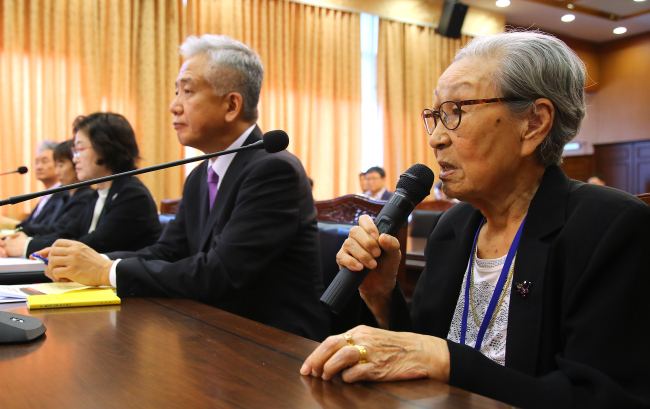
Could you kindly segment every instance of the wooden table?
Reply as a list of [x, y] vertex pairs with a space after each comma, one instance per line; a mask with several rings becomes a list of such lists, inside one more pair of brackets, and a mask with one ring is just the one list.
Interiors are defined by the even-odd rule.
[[403, 382], [346, 384], [339, 378], [331, 382], [299, 375], [303, 360], [318, 346], [315, 342], [188, 300], [128, 298], [119, 306], [90, 307], [28, 311], [24, 304], [1, 304], [0, 309], [39, 317], [48, 328], [45, 336], [30, 344], [16, 345], [0, 345], [0, 404], [1, 408], [205, 408], [209, 407], [242, 408], [448, 408], [507, 408], [507, 405], [455, 388], [429, 380]]

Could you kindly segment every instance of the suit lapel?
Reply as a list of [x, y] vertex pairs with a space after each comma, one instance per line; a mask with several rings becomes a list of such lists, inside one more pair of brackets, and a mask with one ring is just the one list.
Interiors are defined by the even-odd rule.
[[[529, 208], [517, 254], [511, 291], [506, 348], [507, 353], [506, 366], [522, 371], [529, 374], [534, 374], [536, 370], [542, 324], [546, 266], [550, 249], [549, 241], [545, 239], [562, 228], [565, 223], [566, 203], [569, 190], [569, 180], [558, 166], [551, 166], [546, 170], [539, 188]], [[517, 291], [517, 285], [525, 281], [531, 283], [530, 291], [525, 298]]]
[[[422, 323], [423, 327], [415, 329], [443, 338], [447, 337], [462, 285], [463, 276], [469, 261], [474, 235], [483, 217], [479, 211], [466, 204], [458, 205], [470, 209], [459, 212], [447, 212], [443, 214], [437, 226], [446, 226], [444, 230], [436, 228], [427, 242], [425, 250], [426, 264], [433, 267], [430, 275], [427, 269], [418, 282], [414, 299], [413, 311], [419, 311], [423, 316], [413, 316], [415, 322]], [[448, 217], [455, 217], [444, 224], [443, 220]], [[427, 306], [419, 308], [420, 304]]]
[[[97, 225], [99, 225], [107, 212], [110, 208], [112, 206], [112, 202], [118, 198], [119, 192], [124, 184], [128, 181], [130, 177], [125, 177], [114, 180], [109, 189], [109, 191], [103, 207], [97, 222]], [[91, 213], [91, 223], [92, 221], [92, 211]], [[90, 228], [90, 222], [87, 227]]]
[[[224, 208], [234, 184], [243, 169], [255, 152], [255, 150], [249, 150], [236, 153], [234, 158], [228, 167], [220, 186], [212, 208], [203, 229], [199, 248], [202, 249], [207, 245], [216, 224], [221, 218]], [[255, 127], [242, 146], [245, 146], [261, 140], [263, 135], [259, 127]], [[206, 197], [204, 203], [208, 203], [207, 194], [207, 175], [204, 175], [205, 183], [202, 182], [202, 192], [205, 191]]]

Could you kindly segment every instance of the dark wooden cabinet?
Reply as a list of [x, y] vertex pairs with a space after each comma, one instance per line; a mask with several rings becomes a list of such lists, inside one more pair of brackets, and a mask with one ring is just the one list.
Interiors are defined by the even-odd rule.
[[635, 195], [648, 192], [650, 191], [650, 141], [638, 141], [612, 144], [594, 145], [594, 162], [596, 172], [602, 175], [608, 185]]
[[569, 178], [586, 182], [590, 175], [594, 173], [593, 155], [581, 155], [579, 156], [566, 156], [563, 158], [563, 162], [561, 166], [564, 172]]

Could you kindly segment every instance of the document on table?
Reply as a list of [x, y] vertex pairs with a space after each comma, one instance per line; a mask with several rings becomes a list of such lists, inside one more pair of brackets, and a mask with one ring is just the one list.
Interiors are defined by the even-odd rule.
[[4, 273], [25, 272], [41, 272], [45, 270], [45, 266], [43, 262], [38, 260], [33, 260], [22, 258], [0, 258], [0, 274]]
[[73, 282], [58, 282], [56, 283], [28, 284], [4, 286], [0, 286], [0, 303], [21, 302], [25, 302], [28, 295], [60, 294], [72, 291], [93, 288], [112, 288], [110, 287], [97, 287], [85, 286], [81, 284]]

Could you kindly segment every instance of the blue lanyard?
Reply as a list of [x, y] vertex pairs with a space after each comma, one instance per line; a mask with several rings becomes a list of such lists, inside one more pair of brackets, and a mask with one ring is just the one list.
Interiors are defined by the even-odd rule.
[[[510, 267], [516, 253], [525, 221], [525, 217], [518, 230], [507, 255], [505, 263], [503, 267], [480, 328], [474, 348], [480, 350], [485, 332], [486, 332], [506, 281]], [[476, 244], [481, 228], [485, 221], [485, 216], [480, 224], [476, 234], [472, 248], [469, 267], [468, 267], [465, 291], [465, 299], [462, 318], [460, 343], [465, 345], [465, 336], [467, 331], [468, 309], [470, 302], [470, 295], [471, 275], [470, 273], [473, 266]]]

